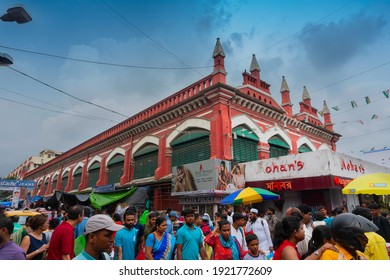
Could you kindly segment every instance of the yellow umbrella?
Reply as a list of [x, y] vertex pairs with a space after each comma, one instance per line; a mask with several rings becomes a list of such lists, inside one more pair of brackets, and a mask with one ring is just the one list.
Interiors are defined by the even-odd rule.
[[390, 195], [390, 174], [384, 173], [374, 173], [360, 176], [350, 182], [342, 191], [343, 194], [365, 194], [386, 195]]

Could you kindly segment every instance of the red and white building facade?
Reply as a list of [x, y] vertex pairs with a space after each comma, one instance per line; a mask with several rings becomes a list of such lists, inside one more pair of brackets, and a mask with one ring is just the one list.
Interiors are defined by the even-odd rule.
[[[172, 167], [197, 161], [210, 159], [233, 160], [240, 162], [246, 162], [267, 159], [283, 155], [293, 155], [305, 152], [323, 150], [336, 151], [336, 143], [341, 136], [334, 132], [329, 109], [324, 101], [321, 117], [312, 105], [308, 90], [304, 87], [298, 113], [294, 115], [290, 95], [290, 91], [285, 77], [282, 78], [280, 91], [282, 103], [278, 104], [275, 100], [275, 93], [271, 94], [270, 85], [261, 79], [259, 65], [254, 54], [249, 72], [243, 72], [243, 84], [237, 88], [226, 84], [225, 54], [218, 38], [213, 52], [214, 66], [212, 73], [122, 122], [69, 150], [43, 165], [25, 174], [23, 179], [37, 181], [34, 194], [50, 196], [55, 190], [74, 193], [89, 192], [96, 186], [114, 184], [116, 189], [132, 186], [151, 186], [153, 190], [153, 201], [154, 209], [165, 209], [169, 207], [179, 210], [183, 205], [179, 205], [179, 197], [171, 196], [172, 188]], [[326, 193], [322, 191], [318, 203], [329, 204], [330, 197], [325, 197]], [[317, 186], [310, 186], [297, 191], [303, 193], [309, 189], [314, 193]], [[294, 195], [294, 197], [305, 197], [305, 195]]]

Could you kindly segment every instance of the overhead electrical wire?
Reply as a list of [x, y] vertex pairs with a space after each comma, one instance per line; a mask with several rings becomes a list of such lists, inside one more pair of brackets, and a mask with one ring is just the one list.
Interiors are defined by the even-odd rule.
[[0, 87], [0, 91], [1, 90], [11, 93], [15, 95], [21, 96], [25, 98], [37, 101], [48, 105], [62, 109], [64, 109], [68, 111], [73, 112], [77, 114], [77, 116], [80, 114], [85, 116], [99, 120], [101, 120], [115, 123], [116, 121], [109, 119], [99, 117], [74, 110], [61, 106], [55, 104], [39, 99], [24, 95], [11, 90]]
[[9, 99], [1, 97], [0, 96], [0, 100], [2, 100], [13, 103], [29, 107], [47, 111], [63, 114], [68, 115], [74, 116], [87, 119], [98, 121], [108, 121], [110, 120], [102, 119], [98, 119], [90, 117], [83, 115], [74, 114], [60, 111], [50, 109], [25, 103]]
[[131, 22], [124, 16], [119, 12], [113, 8], [108, 4], [104, 1], [102, 0], [99, 2], [101, 2], [109, 9], [119, 17], [127, 24], [125, 25], [130, 27], [143, 37], [147, 38], [150, 43], [168, 55], [176, 60], [181, 64], [187, 67], [187, 69], [191, 70], [201, 76], [203, 76], [203, 75], [188, 65], [181, 59], [158, 42], [152, 38], [150, 36], [137, 26]]
[[40, 80], [29, 75], [10, 66], [8, 66], [7, 69], [10, 69], [28, 78], [33, 80], [46, 86], [70, 97], [77, 100], [85, 103], [102, 109], [121, 116], [127, 118], [129, 118], [129, 116], [123, 114], [113, 110], [100, 105], [92, 102], [75, 96], [66, 92]]
[[0, 45], [0, 48], [2, 48], [20, 52], [38, 55], [43, 56], [60, 59], [68, 60], [72, 61], [79, 62], [94, 64], [109, 66], [117, 67], [130, 68], [144, 69], [157, 70], [180, 70], [197, 69], [201, 69], [213, 67], [212, 65], [207, 66], [185, 67], [165, 67], [151, 66], [133, 65], [113, 63], [97, 61], [82, 59], [74, 58], [46, 53], [34, 51], [21, 49], [2, 45]]

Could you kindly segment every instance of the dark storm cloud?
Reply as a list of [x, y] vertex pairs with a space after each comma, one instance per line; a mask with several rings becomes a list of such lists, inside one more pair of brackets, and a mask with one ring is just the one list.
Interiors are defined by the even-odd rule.
[[241, 5], [240, 1], [234, 2], [230, 2], [222, 0], [208, 0], [204, 1], [202, 15], [198, 22], [199, 30], [202, 34], [206, 32], [208, 34], [214, 30], [224, 30], [228, 28], [230, 24], [232, 18], [235, 12], [236, 12], [240, 9]]
[[231, 33], [229, 37], [225, 40], [222, 41], [224, 50], [227, 54], [231, 54], [234, 53], [234, 50], [241, 50], [244, 44], [244, 39], [251, 39], [253, 36], [253, 30], [249, 33], [244, 32], [240, 33], [238, 32]]
[[383, 17], [370, 17], [362, 13], [354, 15], [349, 19], [345, 19], [335, 23], [321, 24], [314, 25], [312, 24], [307, 24], [299, 38], [303, 45], [304, 50], [308, 59], [315, 68], [325, 70], [334, 69], [341, 66], [350, 60], [356, 55], [374, 42], [379, 38], [383, 29], [387, 22]]

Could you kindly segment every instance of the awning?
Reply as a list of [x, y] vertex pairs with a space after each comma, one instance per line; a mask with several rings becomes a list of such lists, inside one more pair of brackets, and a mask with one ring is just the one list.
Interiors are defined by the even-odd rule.
[[129, 196], [134, 193], [137, 189], [136, 187], [132, 187], [130, 190], [120, 191], [109, 193], [96, 193], [92, 192], [89, 196], [90, 201], [93, 207], [100, 209], [104, 206], [112, 203], [128, 196]]

